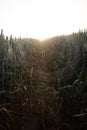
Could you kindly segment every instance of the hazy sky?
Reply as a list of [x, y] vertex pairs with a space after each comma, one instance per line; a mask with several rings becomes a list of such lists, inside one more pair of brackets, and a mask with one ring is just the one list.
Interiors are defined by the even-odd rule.
[[70, 33], [79, 31], [79, 27], [81, 29], [87, 28], [87, 0], [0, 0], [0, 29], [3, 28], [4, 32], [4, 34], [9, 36], [11, 34], [14, 36], [21, 37], [32, 37], [40, 39], [42, 39], [53, 36], [64, 34], [68, 34]]

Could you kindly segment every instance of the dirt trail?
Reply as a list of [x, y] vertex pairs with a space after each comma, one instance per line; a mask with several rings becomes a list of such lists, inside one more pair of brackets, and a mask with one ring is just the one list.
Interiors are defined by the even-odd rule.
[[46, 58], [46, 54], [44, 50], [42, 48], [39, 62], [40, 66], [40, 70], [38, 70], [39, 72], [39, 79], [40, 87], [45, 87], [51, 85], [52, 85], [52, 81], [53, 73], [48, 71]]

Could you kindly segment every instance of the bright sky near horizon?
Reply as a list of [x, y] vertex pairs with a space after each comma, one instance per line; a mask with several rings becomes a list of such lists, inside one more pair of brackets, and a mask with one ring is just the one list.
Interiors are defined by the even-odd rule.
[[4, 34], [8, 36], [12, 34], [14, 38], [15, 37], [31, 37], [39, 39], [43, 39], [54, 36], [66, 34], [70, 34], [70, 33], [79, 31], [79, 29], [86, 29], [87, 27], [87, 0], [0, 0], [0, 29], [3, 28], [4, 32]]

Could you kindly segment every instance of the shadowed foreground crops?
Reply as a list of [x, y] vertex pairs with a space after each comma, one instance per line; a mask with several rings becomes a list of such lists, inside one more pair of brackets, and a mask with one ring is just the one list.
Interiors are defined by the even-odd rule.
[[0, 41], [0, 130], [78, 130], [87, 130], [87, 32], [83, 32], [73, 33], [72, 35], [66, 36], [55, 37], [41, 41], [34, 39], [30, 39], [12, 38], [12, 35], [9, 40], [9, 38], [3, 35], [3, 30], [1, 30]]

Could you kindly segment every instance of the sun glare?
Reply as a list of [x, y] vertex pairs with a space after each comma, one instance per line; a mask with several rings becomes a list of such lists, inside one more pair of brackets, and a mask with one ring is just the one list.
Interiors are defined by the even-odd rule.
[[81, 27], [81, 29], [86, 28], [87, 22], [86, 14], [87, 2], [82, 2], [82, 0], [78, 1], [72, 0], [33, 0], [0, 0], [0, 23], [0, 28], [4, 28], [3, 29], [6, 35], [8, 35], [12, 34], [13, 36], [22, 37], [33, 37], [41, 40], [43, 39], [57, 35], [68, 34], [73, 32], [77, 32]]

